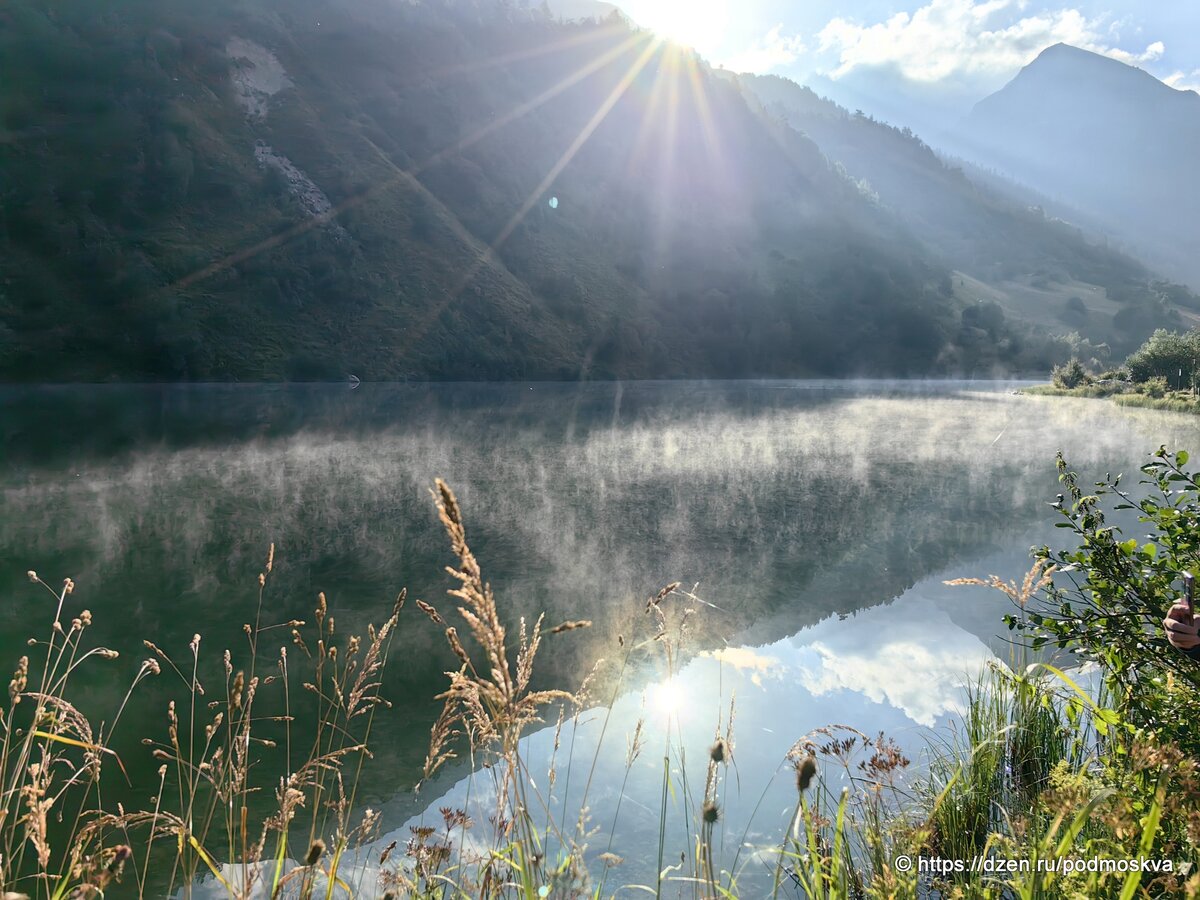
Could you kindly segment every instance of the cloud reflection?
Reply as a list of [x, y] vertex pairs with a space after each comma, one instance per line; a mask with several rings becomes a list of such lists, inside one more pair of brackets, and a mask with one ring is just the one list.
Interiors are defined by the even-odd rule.
[[727, 647], [714, 651], [705, 653], [700, 655], [711, 657], [720, 663], [729, 666], [738, 671], [748, 673], [752, 684], [762, 688], [762, 678], [767, 677], [779, 678], [783, 676], [783, 665], [779, 658], [765, 654], [757, 649], [749, 647]]
[[[946, 614], [921, 597], [907, 595], [893, 603], [855, 614], [853, 628], [832, 629], [795, 650], [794, 671], [805, 690], [816, 696], [842, 691], [855, 691], [874, 703], [888, 703], [922, 726], [933, 727], [941, 715], [957, 710], [964, 677], [977, 671], [993, 654], [977, 637], [955, 626]], [[823, 632], [824, 623], [808, 631]]]
[[[618, 883], [652, 883], [653, 866], [644, 849], [657, 843], [658, 809], [666, 735], [692, 759], [705, 756], [715, 733], [723, 732], [735, 707], [733, 757], [738, 779], [725, 784], [721, 801], [727, 835], [746, 833], [752, 849], [741, 860], [755, 859], [754, 846], [772, 846], [795, 801], [791, 771], [784, 758], [797, 739], [823, 726], [842, 722], [869, 734], [881, 731], [894, 738], [909, 757], [920, 761], [931, 729], [941, 726], [959, 709], [963, 687], [993, 655], [979, 638], [955, 623], [937, 601], [944, 593], [940, 575], [922, 581], [892, 602], [849, 616], [832, 616], [789, 637], [758, 647], [734, 645], [694, 656], [672, 679], [617, 698], [609, 722], [600, 708], [585, 712], [572, 738], [570, 762], [557, 750], [558, 782], [545, 801], [554, 818], [574, 816], [582, 804], [588, 807], [589, 823], [603, 835], [595, 854], [604, 851], [610, 830], [614, 836], [610, 850], [624, 858]], [[407, 820], [396, 835], [436, 817], [438, 807], [467, 807], [477, 822], [487, 822], [489, 798], [477, 775], [449, 784], [423, 815]], [[530, 773], [546, 772], [556, 752], [553, 727], [527, 736], [522, 751]], [[688, 848], [687, 811], [673, 798], [669, 813], [667, 856], [677, 857]], [[642, 719], [646, 751], [632, 766], [622, 794], [626, 738]], [[683, 765], [672, 750], [672, 779], [688, 782], [693, 795], [702, 791], [703, 765]], [[563, 772], [568, 765], [597, 767], [589, 795], [583, 798], [578, 778], [564, 786]], [[755, 862], [742, 874], [751, 893], [754, 879], [769, 869]], [[686, 795], [677, 786], [672, 797]]]

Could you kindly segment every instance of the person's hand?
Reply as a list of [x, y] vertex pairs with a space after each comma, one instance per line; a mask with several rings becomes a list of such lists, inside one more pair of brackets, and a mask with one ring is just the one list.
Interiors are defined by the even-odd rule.
[[1184, 603], [1178, 602], [1169, 611], [1163, 623], [1169, 643], [1177, 649], [1187, 651], [1200, 646], [1200, 629], [1188, 608]]

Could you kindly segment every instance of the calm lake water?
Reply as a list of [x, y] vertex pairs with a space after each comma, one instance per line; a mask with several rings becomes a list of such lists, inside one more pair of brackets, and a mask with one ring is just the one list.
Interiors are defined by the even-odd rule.
[[[669, 717], [696, 764], [678, 776], [701, 786], [708, 746], [736, 693], [735, 774], [722, 796], [729, 856], [741, 841], [773, 840], [795, 801], [784, 753], [817, 726], [843, 722], [871, 735], [883, 729], [917, 756], [929, 732], [954, 716], [962, 683], [994, 652], [1004, 656], [1004, 598], [940, 583], [961, 575], [1023, 575], [1031, 545], [1060, 540], [1048, 503], [1058, 491], [1053, 454], [1061, 448], [1087, 481], [1136, 469], [1158, 445], [1200, 450], [1200, 419], [1083, 400], [1014, 396], [1013, 385], [957, 382], [742, 382], [601, 384], [111, 387], [0, 390], [0, 658], [16, 660], [30, 635], [45, 635], [54, 605], [24, 577], [31, 568], [52, 584], [69, 575], [78, 584], [67, 612], [93, 611], [92, 640], [121, 651], [121, 659], [95, 665], [78, 685], [80, 702], [100, 717], [112, 713], [151, 640], [180, 658], [197, 632], [215, 668], [225, 647], [242, 652], [268, 544], [277, 545], [265, 612], [273, 620], [310, 619], [318, 590], [326, 593], [342, 634], [385, 618], [400, 587], [452, 614], [444, 566], [452, 562], [428, 489], [440, 475], [458, 491], [474, 549], [510, 620], [545, 612], [547, 623], [590, 618], [593, 628], [548, 639], [538, 659], [538, 683], [574, 688], [601, 658], [618, 658], [618, 641], [646, 636], [645, 600], [665, 583], [680, 580], [713, 605], [692, 618], [679, 672], [669, 685], [653, 656], [635, 660], [621, 683], [607, 737], [613, 749], [595, 754], [606, 695], [562, 736], [555, 787], [539, 784], [556, 816], [577, 806], [587, 771], [597, 761], [587, 806], [601, 834], [588, 843], [590, 857], [610, 849], [626, 860], [608, 883], [653, 882], [664, 730]], [[404, 840], [427, 806], [471, 806], [469, 765], [457, 760], [415, 796], [445, 670], [456, 664], [439, 630], [408, 604], [384, 689], [394, 708], [378, 718], [364, 802], [384, 811], [385, 830]], [[181, 685], [164, 677], [143, 683], [114, 743], [134, 783], [126, 797], [145, 801], [157, 768], [140, 738], [165, 731], [165, 706]], [[647, 744], [623, 792], [626, 735], [644, 717]], [[531, 772], [547, 771], [554, 735], [551, 728], [530, 737]], [[668, 862], [689, 844], [682, 818], [670, 827]]]

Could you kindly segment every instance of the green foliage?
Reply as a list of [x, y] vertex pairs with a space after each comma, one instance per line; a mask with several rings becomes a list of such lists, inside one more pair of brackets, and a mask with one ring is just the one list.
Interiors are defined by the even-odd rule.
[[1148, 397], [1154, 399], [1159, 399], [1165, 396], [1170, 389], [1168, 379], [1164, 376], [1158, 375], [1147, 378], [1136, 387], [1138, 391]]
[[1181, 395], [1176, 392], [1168, 395], [1161, 395], [1156, 398], [1144, 393], [1123, 393], [1113, 397], [1114, 402], [1118, 405], [1134, 408], [1143, 408], [1196, 415], [1200, 413], [1200, 402], [1189, 393]]
[[929, 821], [929, 851], [939, 856], [955, 859], [969, 859], [984, 851], [994, 826], [993, 811], [994, 798], [1003, 780], [1005, 757], [1005, 742], [999, 736], [1007, 724], [1008, 704], [999, 692], [988, 690], [989, 685], [981, 681], [969, 691], [962, 727], [939, 746], [931, 761], [926, 791], [932, 810]]
[[[1178, 595], [1180, 573], [1200, 566], [1200, 531], [1194, 525], [1200, 515], [1200, 483], [1185, 468], [1189, 459], [1187, 452], [1170, 453], [1162, 447], [1142, 469], [1141, 497], [1124, 488], [1121, 476], [1107, 476], [1087, 492], [1060, 454], [1058, 465], [1065, 492], [1053, 506], [1061, 518], [1058, 527], [1070, 530], [1078, 537], [1078, 548], [1056, 552], [1043, 547], [1037, 555], [1059, 567], [1055, 582], [1040, 599], [1007, 618], [1009, 627], [1028, 638], [1034, 650], [1049, 645], [1100, 663], [1114, 695], [1123, 698], [1129, 720], [1139, 727], [1161, 732], [1180, 745], [1200, 752], [1200, 742], [1194, 729], [1176, 720], [1169, 708], [1174, 701], [1161, 690], [1161, 680], [1169, 675], [1180, 683], [1200, 687], [1200, 669], [1193, 660], [1165, 646], [1160, 623]], [[1108, 520], [1116, 513], [1123, 524], [1134, 518], [1147, 539], [1126, 536], [1121, 525]]]
[[[946, 269], [885, 210], [862, 196], [810, 140], [753, 110], [739, 90], [673, 46], [643, 54], [648, 39], [620, 22], [556, 23], [514, 4], [348, 4], [331, 0], [95, 3], [12, 0], [0, 36], [4, 141], [0, 143], [0, 377], [8, 380], [434, 378], [468, 379], [693, 376], [907, 375], [1045, 368], [1055, 348], [988, 312], [978, 324], [960, 318]], [[235, 100], [225, 46], [236, 36], [275, 52], [294, 85], [271, 97], [265, 119], [250, 118]], [[334, 203], [334, 221], [316, 220], [278, 168], [255, 159], [258, 140], [301, 170]], [[668, 96], [678, 105], [666, 118], [647, 99]], [[585, 130], [589, 138], [564, 166], [564, 153]], [[588, 124], [611, 96], [616, 100], [598, 125]], [[554, 193], [562, 202], [552, 210], [538, 191]]]
[[1037, 385], [1022, 389], [1021, 393], [1030, 395], [1053, 396], [1067, 396], [1089, 398], [1114, 398], [1122, 396], [1127, 387], [1123, 385], [1111, 383], [1103, 384], [1092, 382], [1086, 382], [1078, 386], [1070, 389], [1052, 384], [1044, 385]]
[[1194, 329], [1183, 334], [1158, 328], [1145, 343], [1127, 358], [1125, 366], [1134, 382], [1145, 382], [1157, 376], [1166, 380], [1170, 386], [1178, 388], [1191, 386], [1197, 374], [1197, 361], [1200, 356], [1200, 330]]
[[1086, 370], [1078, 358], [1072, 357], [1067, 363], [1053, 367], [1052, 376], [1054, 386], [1066, 389], [1073, 389], [1087, 383], [1090, 379]]

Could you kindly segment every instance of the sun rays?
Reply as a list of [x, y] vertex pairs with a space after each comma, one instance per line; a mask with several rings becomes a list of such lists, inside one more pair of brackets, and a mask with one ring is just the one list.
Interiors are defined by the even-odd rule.
[[408, 344], [415, 344], [423, 337], [447, 308], [455, 302], [485, 266], [497, 259], [496, 254], [569, 163], [622, 96], [658, 47], [658, 40], [650, 40], [607, 97], [569, 146], [503, 227], [484, 252], [473, 263], [451, 292], [430, 310], [419, 327], [407, 335]]
[[559, 52], [596, 48], [589, 59], [529, 99], [492, 118], [453, 143], [406, 168], [401, 168], [380, 148], [363, 136], [373, 153], [392, 173], [324, 212], [215, 261], [179, 279], [167, 289], [179, 292], [263, 253], [285, 245], [388, 190], [404, 184], [440, 204], [418, 179], [423, 172], [489, 138], [590, 78], [613, 78], [611, 87], [590, 116], [492, 238], [484, 241], [464, 228], [459, 235], [475, 255], [451, 288], [405, 331], [404, 340], [411, 348], [421, 341], [485, 268], [500, 263], [499, 251], [548, 192], [620, 102], [628, 96], [631, 104], [625, 115], [641, 115], [635, 138], [627, 150], [627, 170], [649, 164], [653, 172], [653, 194], [649, 196], [654, 236], [650, 251], [659, 256], [667, 251], [676, 193], [690, 186], [676, 175], [680, 159], [686, 157], [694, 163], [698, 143], [713, 171], [720, 171], [720, 141], [707, 95], [706, 76], [696, 54], [648, 31], [605, 25], [555, 42], [440, 69], [427, 77], [449, 78], [474, 71], [494, 69]]
[[327, 212], [307, 219], [250, 247], [235, 252], [178, 280], [168, 287], [172, 290], [184, 290], [196, 283], [269, 250], [282, 246], [313, 229], [325, 224], [376, 195], [417, 176], [452, 154], [462, 152], [543, 105], [618, 58], [632, 47], [650, 38], [648, 34], [635, 32], [617, 45], [602, 53], [535, 97], [515, 107], [505, 114], [494, 118], [466, 136], [405, 170], [401, 170], [376, 147], [371, 145], [389, 167], [397, 173], [393, 178], [379, 182], [335, 205]]

